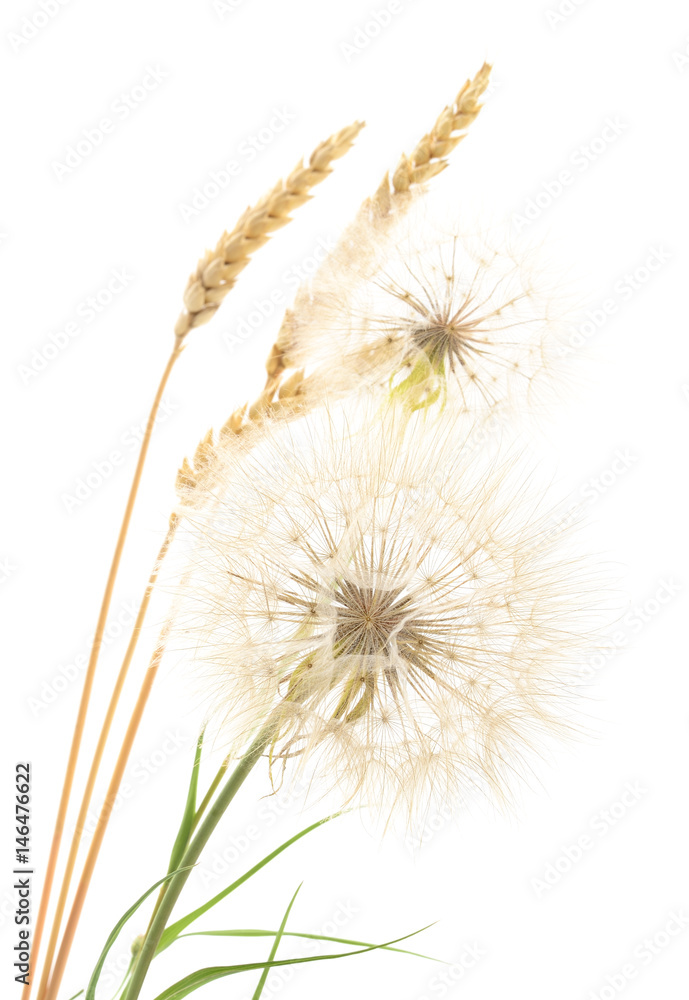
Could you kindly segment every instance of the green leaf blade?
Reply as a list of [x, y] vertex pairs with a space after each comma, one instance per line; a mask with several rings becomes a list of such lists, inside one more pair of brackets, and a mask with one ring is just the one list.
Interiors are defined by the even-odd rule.
[[[97, 962], [86, 990], [84, 1000], [95, 1000], [95, 990], [108, 954], [124, 926], [150, 895], [163, 884], [171, 879], [178, 872], [174, 871], [168, 874], [153, 885], [127, 910], [117, 922], [107, 938], [106, 943]], [[177, 871], [188, 870], [187, 867]]]
[[190, 840], [193, 831], [195, 819], [199, 772], [204, 735], [203, 729], [197, 742], [193, 766], [183, 816], [171, 854], [167, 872], [175, 870], [179, 865]]
[[[348, 939], [326, 935], [313, 933], [290, 931], [284, 930], [282, 937], [292, 937], [307, 940], [313, 940], [359, 947], [378, 947], [382, 949], [431, 961], [443, 962], [444, 960], [405, 949], [388, 946], [376, 946], [370, 942], [352, 939]], [[191, 932], [179, 935], [179, 940], [190, 937], [197, 936], [224, 937], [267, 937], [276, 935], [278, 931], [265, 929], [242, 929], [215, 930]]]
[[[272, 962], [275, 958], [280, 941], [284, 933], [287, 921], [292, 908], [301, 887], [300, 885], [295, 892], [286, 910], [270, 951], [268, 961]], [[251, 1000], [259, 1000], [269, 973], [269, 967], [263, 969], [255, 991]]]
[[227, 887], [213, 897], [208, 901], [167, 927], [161, 937], [156, 954], [159, 954], [172, 944], [183, 931], [193, 922], [229, 895], [280, 854], [293, 844], [311, 832], [343, 814], [339, 812], [315, 822], [287, 840]]
[[353, 951], [322, 955], [228, 966], [209, 967], [192, 973], [165, 990], [157, 996], [154, 1000], [181, 1000], [208, 983], [238, 973], [321, 961], [334, 960], [366, 953], [376, 950], [388, 948], [417, 934], [421, 933], [433, 925], [428, 925], [416, 931], [380, 945], [374, 945]]

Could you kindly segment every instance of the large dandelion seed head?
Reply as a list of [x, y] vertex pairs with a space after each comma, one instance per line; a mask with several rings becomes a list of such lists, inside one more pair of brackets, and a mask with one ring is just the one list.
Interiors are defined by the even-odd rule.
[[592, 639], [597, 588], [584, 562], [570, 554], [528, 481], [513, 465], [478, 455], [468, 444], [474, 427], [447, 413], [429, 423], [424, 413], [408, 417], [397, 407], [375, 419], [327, 409], [278, 429], [236, 462], [236, 450], [205, 500], [188, 514], [188, 540], [193, 554], [184, 584], [181, 621], [197, 674], [210, 689], [210, 712], [223, 743], [238, 751], [267, 719], [278, 720], [270, 755], [272, 779], [307, 774], [320, 790], [337, 789], [343, 801], [359, 800], [386, 815], [403, 812], [408, 818], [431, 806], [482, 792], [499, 801], [507, 799], [547, 735], [571, 733], [576, 666]]

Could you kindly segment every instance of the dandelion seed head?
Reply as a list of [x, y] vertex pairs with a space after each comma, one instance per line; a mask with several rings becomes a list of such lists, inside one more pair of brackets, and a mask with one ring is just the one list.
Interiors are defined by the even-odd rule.
[[562, 325], [558, 320], [556, 298], [550, 279], [540, 272], [532, 249], [513, 246], [513, 237], [502, 234], [478, 235], [458, 225], [452, 233], [413, 213], [399, 222], [396, 232], [380, 240], [373, 229], [364, 267], [358, 267], [355, 255], [348, 253], [346, 261], [332, 263], [315, 279], [310, 311], [302, 324], [296, 316], [292, 343], [284, 348], [290, 364], [313, 367], [332, 391], [348, 393], [357, 385], [379, 383], [406, 400], [412, 408], [431, 405], [453, 394], [467, 411], [478, 417], [506, 408], [519, 413], [530, 407], [537, 414], [555, 394], [551, 390], [564, 375], [560, 357]]
[[280, 720], [269, 757], [275, 782], [283, 772], [310, 777], [321, 790], [336, 789], [343, 802], [362, 801], [384, 817], [402, 814], [408, 819], [431, 804], [483, 794], [504, 801], [549, 736], [571, 732], [577, 664], [596, 632], [599, 585], [587, 563], [568, 551], [565, 533], [547, 533], [547, 512], [514, 463], [467, 448], [474, 426], [453, 412], [434, 418], [431, 436], [423, 412], [409, 416], [395, 408], [381, 412], [330, 408], [275, 429], [237, 463], [235, 454], [216, 474], [208, 499], [187, 513], [187, 545], [192, 554], [184, 585], [180, 628], [196, 673], [210, 692], [209, 713], [220, 740], [238, 751], [266, 719]]

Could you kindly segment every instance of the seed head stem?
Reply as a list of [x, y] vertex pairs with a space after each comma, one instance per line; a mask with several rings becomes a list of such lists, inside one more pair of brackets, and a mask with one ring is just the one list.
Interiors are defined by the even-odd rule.
[[137, 1000], [147, 972], [174, 907], [190, 874], [189, 867], [195, 865], [210, 837], [246, 778], [274, 738], [276, 724], [270, 720], [261, 730], [226, 782], [198, 828], [197, 832], [180, 862], [181, 871], [170, 880], [138, 954], [125, 1000]]

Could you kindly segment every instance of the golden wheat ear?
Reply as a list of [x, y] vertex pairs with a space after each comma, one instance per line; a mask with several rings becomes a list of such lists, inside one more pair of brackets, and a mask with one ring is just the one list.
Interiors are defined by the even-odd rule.
[[278, 335], [266, 363], [269, 385], [277, 385], [284, 370], [304, 364], [305, 359], [292, 357], [295, 330], [309, 323], [318, 307], [319, 286], [331, 284], [333, 274], [364, 273], [376, 256], [379, 239], [410, 205], [413, 192], [448, 166], [447, 157], [466, 136], [468, 129], [483, 107], [479, 100], [488, 86], [492, 66], [485, 62], [473, 79], [466, 81], [451, 104], [444, 108], [429, 132], [420, 139], [411, 155], [403, 155], [391, 177], [387, 172], [375, 193], [363, 202], [354, 218], [311, 282], [300, 286], [292, 309], [286, 310]]
[[468, 129], [480, 112], [483, 106], [479, 101], [488, 86], [492, 66], [485, 62], [473, 79], [466, 81], [453, 102], [444, 109], [429, 132], [421, 138], [411, 155], [403, 154], [390, 180], [388, 173], [373, 197], [361, 206], [372, 206], [384, 215], [390, 211], [392, 201], [410, 190], [413, 186], [426, 182], [444, 170], [448, 165], [447, 157], [466, 136]]
[[299, 415], [303, 410], [302, 386], [304, 382], [304, 370], [297, 370], [280, 382], [276, 393], [276, 386], [271, 383], [252, 404], [245, 403], [234, 411], [216, 434], [211, 428], [201, 440], [191, 460], [185, 457], [177, 473], [176, 488], [179, 501], [184, 506], [194, 505], [200, 487], [212, 488], [218, 467], [226, 457], [227, 447], [231, 439], [246, 435], [251, 429], [258, 430], [266, 421], [281, 419], [287, 420]]
[[332, 171], [331, 164], [349, 151], [363, 126], [364, 122], [356, 122], [334, 134], [315, 148], [306, 165], [301, 161], [287, 178], [280, 182], [254, 206], [247, 208], [231, 232], [225, 232], [214, 249], [206, 252], [188, 281], [184, 296], [184, 309], [178, 319], [174, 329], [177, 339], [182, 340], [192, 328], [208, 322], [217, 310], [256, 250], [265, 244], [273, 233], [291, 221], [290, 213], [312, 198], [311, 189], [324, 180]]

